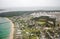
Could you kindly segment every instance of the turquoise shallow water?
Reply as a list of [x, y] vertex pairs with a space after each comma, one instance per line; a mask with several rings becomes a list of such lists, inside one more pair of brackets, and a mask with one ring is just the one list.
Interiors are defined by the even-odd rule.
[[7, 18], [1, 18], [0, 16], [0, 39], [10, 39], [8, 38], [9, 36], [11, 31], [11, 27], [12, 25], [9, 20], [5, 19]]

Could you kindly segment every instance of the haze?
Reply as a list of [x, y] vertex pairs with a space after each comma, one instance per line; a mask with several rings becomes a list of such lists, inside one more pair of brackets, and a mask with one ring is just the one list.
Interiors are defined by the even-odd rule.
[[[60, 0], [0, 0], [0, 9], [9, 8], [21, 7], [19, 8], [24, 7], [57, 7], [57, 8], [60, 7], [59, 3], [60, 5]], [[60, 9], [60, 8], [59, 8], [59, 9]]]

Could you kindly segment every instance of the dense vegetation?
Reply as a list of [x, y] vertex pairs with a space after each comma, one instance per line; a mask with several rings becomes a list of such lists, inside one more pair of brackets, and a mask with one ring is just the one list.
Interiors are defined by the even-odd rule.
[[[0, 17], [9, 17], [16, 16], [20, 16], [24, 14], [28, 14], [26, 15], [36, 12], [34, 13], [41, 12], [43, 13], [44, 12], [50, 13], [48, 12], [60, 12], [60, 10], [35, 10], [31, 11], [9, 11], [0, 13]], [[0, 11], [1, 11], [1, 10], [0, 9]]]

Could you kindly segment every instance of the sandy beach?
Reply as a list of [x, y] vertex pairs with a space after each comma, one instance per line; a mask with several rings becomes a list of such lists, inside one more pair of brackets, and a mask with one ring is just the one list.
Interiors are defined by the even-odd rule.
[[10, 22], [12, 26], [11, 25], [11, 30], [10, 34], [9, 39], [13, 39], [14, 31], [14, 23], [13, 25], [12, 21], [7, 18], [6, 18], [9, 22], [10, 20]]

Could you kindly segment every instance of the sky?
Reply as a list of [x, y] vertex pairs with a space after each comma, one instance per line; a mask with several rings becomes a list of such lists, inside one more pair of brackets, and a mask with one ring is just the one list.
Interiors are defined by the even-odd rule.
[[60, 0], [0, 0], [0, 9], [3, 8], [7, 8], [20, 7], [60, 7]]

